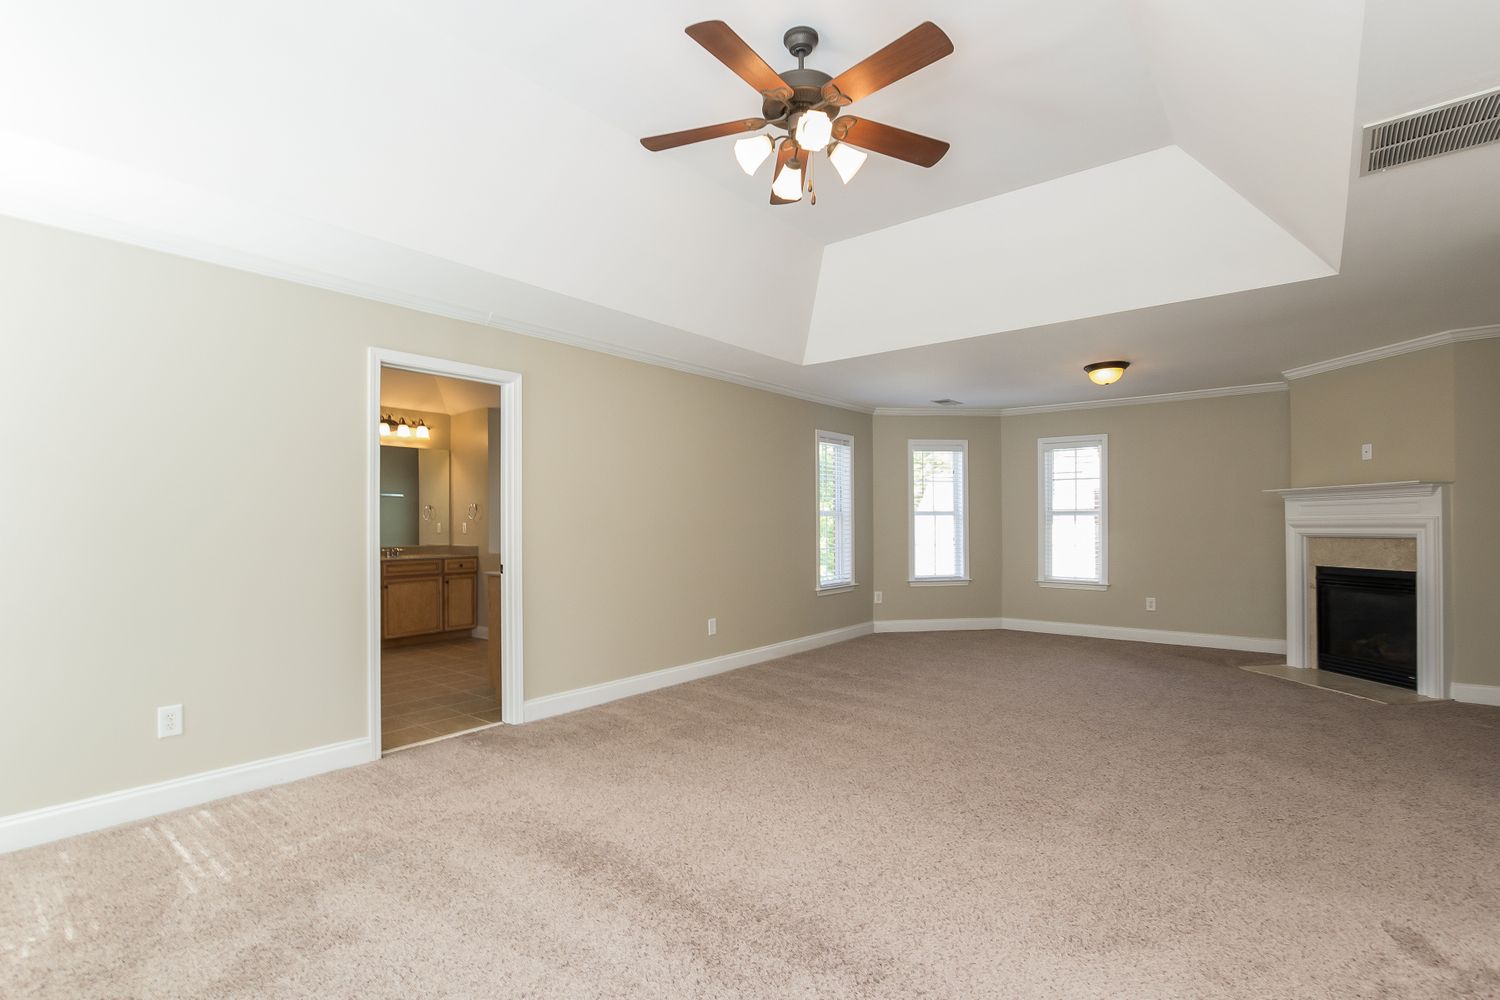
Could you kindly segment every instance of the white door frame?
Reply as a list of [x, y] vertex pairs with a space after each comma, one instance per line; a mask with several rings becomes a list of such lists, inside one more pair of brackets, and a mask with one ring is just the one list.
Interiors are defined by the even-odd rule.
[[370, 440], [367, 464], [367, 539], [368, 723], [372, 759], [380, 756], [381, 571], [379, 525], [379, 490], [380, 440], [375, 430], [380, 417], [381, 369], [387, 367], [496, 385], [501, 389], [501, 559], [504, 570], [501, 605], [501, 695], [503, 723], [518, 724], [524, 721], [522, 606], [522, 426], [522, 377], [519, 373], [374, 347], [369, 352], [369, 389], [366, 426]]

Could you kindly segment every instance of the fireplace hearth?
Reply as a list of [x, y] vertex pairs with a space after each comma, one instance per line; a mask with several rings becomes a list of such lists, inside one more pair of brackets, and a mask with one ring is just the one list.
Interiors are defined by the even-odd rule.
[[1417, 619], [1416, 574], [1412, 572], [1320, 566], [1316, 568], [1317, 612], [1317, 666], [1322, 669], [1415, 690], [1417, 686]]

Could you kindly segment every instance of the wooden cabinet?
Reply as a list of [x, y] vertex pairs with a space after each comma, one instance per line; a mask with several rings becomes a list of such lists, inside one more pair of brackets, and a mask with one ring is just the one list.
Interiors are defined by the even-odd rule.
[[388, 579], [383, 586], [382, 605], [382, 637], [388, 639], [440, 632], [443, 628], [444, 615], [443, 582], [439, 576]]
[[473, 629], [477, 623], [477, 577], [471, 573], [467, 575], [449, 575], [444, 577], [444, 628], [449, 629]]
[[423, 638], [445, 638], [467, 633], [477, 625], [477, 559], [470, 557], [437, 557], [430, 559], [392, 559], [382, 561], [382, 641], [419, 641]]

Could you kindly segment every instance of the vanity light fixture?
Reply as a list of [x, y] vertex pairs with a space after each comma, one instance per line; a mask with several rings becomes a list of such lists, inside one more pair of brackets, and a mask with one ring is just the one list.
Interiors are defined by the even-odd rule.
[[378, 426], [378, 433], [381, 438], [392, 436], [403, 438], [414, 438], [420, 440], [430, 440], [431, 436], [430, 429], [424, 420], [418, 419], [410, 423], [404, 418], [400, 418], [387, 414], [381, 414]]
[[1090, 380], [1099, 386], [1107, 386], [1119, 381], [1129, 366], [1131, 362], [1120, 360], [1088, 364], [1083, 368]]

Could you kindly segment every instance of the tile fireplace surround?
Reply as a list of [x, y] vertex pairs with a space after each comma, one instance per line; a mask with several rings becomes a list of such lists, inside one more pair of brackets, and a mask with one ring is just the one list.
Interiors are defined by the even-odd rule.
[[1309, 544], [1316, 538], [1411, 539], [1415, 541], [1417, 601], [1417, 689], [1419, 694], [1439, 698], [1449, 697], [1449, 680], [1445, 649], [1445, 620], [1443, 611], [1445, 483], [1410, 481], [1389, 483], [1298, 488], [1268, 491], [1282, 497], [1285, 505], [1287, 587], [1287, 663], [1293, 667], [1316, 667], [1315, 654], [1311, 651], [1313, 603]]

